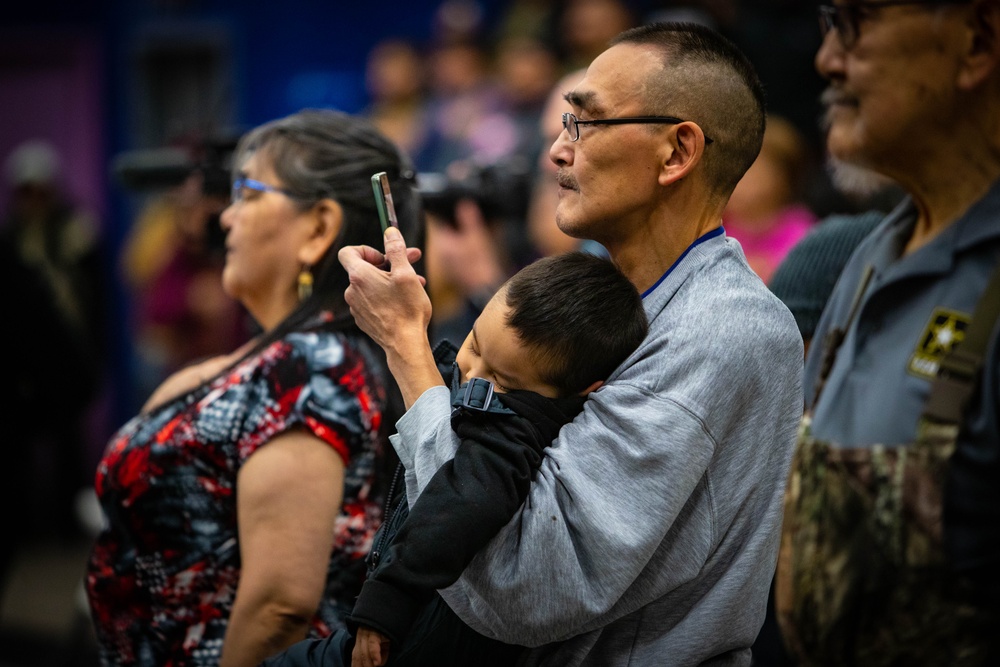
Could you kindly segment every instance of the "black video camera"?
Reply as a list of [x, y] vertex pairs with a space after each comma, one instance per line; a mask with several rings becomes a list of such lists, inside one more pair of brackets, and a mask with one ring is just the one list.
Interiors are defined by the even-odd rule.
[[[178, 186], [194, 173], [200, 173], [202, 180], [201, 193], [206, 197], [226, 199], [230, 196], [232, 162], [238, 138], [226, 136], [192, 143], [188, 148], [172, 147], [126, 151], [116, 156], [112, 164], [112, 171], [116, 179], [129, 191], [144, 192], [169, 189]], [[210, 250], [224, 251], [225, 236], [220, 225], [221, 208], [206, 218], [206, 243]]]
[[417, 178], [417, 189], [421, 196], [424, 210], [455, 226], [455, 207], [458, 201], [465, 199], [475, 201], [488, 224], [497, 221], [510, 221], [520, 225], [526, 217], [531, 193], [533, 174], [529, 161], [521, 156], [483, 166], [466, 163], [457, 164], [450, 174], [434, 173], [418, 173]]
[[237, 138], [218, 138], [194, 143], [189, 148], [173, 147], [134, 150], [121, 153], [114, 158], [112, 166], [113, 174], [125, 188], [135, 191], [145, 191], [170, 188], [179, 185], [193, 173], [200, 172], [203, 178], [203, 195], [229, 197], [233, 154], [237, 144]]

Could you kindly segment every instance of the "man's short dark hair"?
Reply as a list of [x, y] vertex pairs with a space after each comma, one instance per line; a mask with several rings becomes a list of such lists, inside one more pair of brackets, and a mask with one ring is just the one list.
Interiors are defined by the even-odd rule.
[[705, 151], [705, 170], [713, 182], [714, 189], [727, 197], [757, 157], [761, 147], [766, 120], [765, 102], [763, 87], [751, 62], [730, 40], [708, 27], [690, 23], [653, 23], [624, 31], [612, 40], [611, 45], [623, 44], [646, 45], [659, 49], [664, 56], [662, 76], [655, 76], [647, 88], [650, 107], [643, 113], [677, 116], [697, 123], [714, 142]]
[[503, 287], [509, 311], [507, 325], [514, 329], [522, 343], [534, 351], [542, 380], [558, 389], [562, 396], [578, 394], [597, 381], [603, 381], [636, 349], [647, 333], [648, 325], [641, 298], [633, 285], [610, 260], [582, 252], [574, 252], [543, 258], [516, 273]]

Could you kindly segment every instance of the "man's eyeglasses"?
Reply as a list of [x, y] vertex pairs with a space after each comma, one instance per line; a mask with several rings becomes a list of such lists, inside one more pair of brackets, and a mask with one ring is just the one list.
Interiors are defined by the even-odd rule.
[[283, 194], [292, 198], [292, 194], [290, 191], [252, 179], [244, 177], [241, 177], [234, 180], [231, 191], [231, 202], [235, 203], [243, 201], [247, 195], [247, 191], [268, 192]]
[[937, 5], [947, 5], [966, 4], [970, 0], [884, 0], [880, 1], [861, 0], [833, 5], [822, 5], [818, 7], [821, 34], [825, 36], [831, 29], [836, 29], [844, 49], [851, 49], [859, 37], [861, 21], [869, 17], [872, 12], [884, 7], [900, 6]]
[[[633, 124], [679, 124], [687, 121], [679, 118], [668, 116], [646, 116], [606, 119], [588, 120], [580, 120], [572, 113], [567, 112], [562, 115], [563, 126], [568, 133], [570, 140], [574, 142], [578, 140], [580, 135], [579, 125], [610, 125]], [[714, 142], [706, 134], [705, 139], [706, 145]]]

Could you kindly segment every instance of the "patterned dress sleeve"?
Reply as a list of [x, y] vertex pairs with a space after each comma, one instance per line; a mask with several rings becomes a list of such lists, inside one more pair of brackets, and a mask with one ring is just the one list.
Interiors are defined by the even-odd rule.
[[364, 358], [353, 346], [346, 344], [343, 336], [330, 332], [320, 330], [291, 333], [262, 352], [262, 362], [248, 386], [250, 409], [237, 442], [241, 463], [262, 445], [281, 433], [297, 428], [305, 429], [333, 447], [342, 458], [346, 467], [360, 452], [372, 449], [371, 434], [376, 433], [381, 419], [381, 387], [369, 378]]

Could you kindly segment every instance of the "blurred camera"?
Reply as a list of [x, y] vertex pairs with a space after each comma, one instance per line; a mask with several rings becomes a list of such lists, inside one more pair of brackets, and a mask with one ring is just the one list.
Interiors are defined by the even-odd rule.
[[417, 188], [421, 196], [424, 210], [455, 226], [455, 205], [462, 199], [472, 200], [478, 205], [487, 223], [502, 221], [522, 222], [527, 214], [533, 178], [530, 162], [526, 159], [518, 157], [487, 165], [477, 165], [465, 162], [453, 164], [448, 173], [418, 173], [417, 178]]
[[236, 137], [221, 137], [192, 142], [188, 147], [167, 147], [126, 151], [116, 156], [112, 164], [112, 171], [117, 180], [127, 189], [135, 191], [166, 189], [179, 185], [195, 172], [199, 172], [203, 178], [202, 191], [205, 196], [229, 197], [232, 161], [237, 142]]
[[169, 189], [180, 185], [193, 174], [201, 174], [201, 190], [203, 196], [219, 200], [218, 210], [208, 215], [205, 221], [206, 244], [210, 250], [223, 250], [226, 237], [220, 226], [220, 215], [230, 195], [232, 161], [238, 140], [238, 136], [222, 136], [192, 142], [185, 147], [166, 147], [128, 151], [118, 154], [112, 162], [112, 173], [121, 185], [132, 192], [148, 192]]

